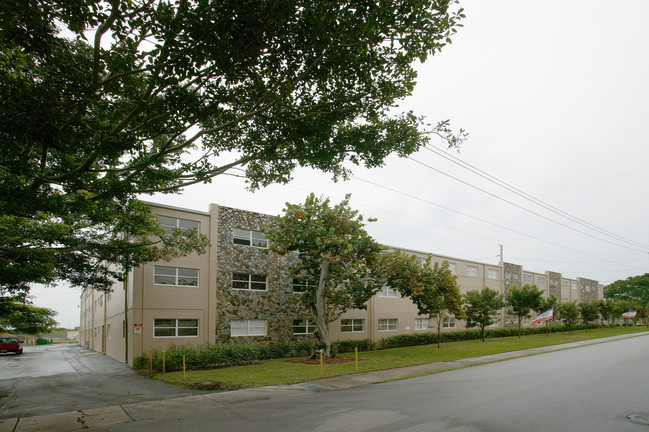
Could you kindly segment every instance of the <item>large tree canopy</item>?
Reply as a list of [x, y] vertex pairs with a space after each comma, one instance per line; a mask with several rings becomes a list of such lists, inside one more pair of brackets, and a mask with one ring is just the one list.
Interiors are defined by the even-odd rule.
[[635, 301], [645, 308], [649, 303], [649, 273], [637, 276], [630, 277], [624, 280], [619, 280], [607, 285], [604, 289], [604, 296], [610, 299]]
[[45, 332], [56, 326], [56, 321], [54, 317], [58, 313], [48, 308], [37, 307], [26, 302], [24, 296], [17, 297], [0, 297], [0, 332], [23, 333], [33, 335]]
[[[109, 277], [157, 256], [148, 234], [158, 234], [154, 221], [136, 200], [140, 194], [168, 192], [224, 174], [244, 175], [252, 188], [289, 180], [296, 166], [311, 167], [345, 177], [350, 163], [378, 167], [389, 154], [409, 155], [426, 143], [430, 133], [436, 133], [454, 144], [465, 135], [453, 136], [445, 120], [429, 128], [413, 112], [396, 113], [396, 102], [412, 93], [416, 77], [414, 62], [423, 61], [449, 43], [463, 14], [451, 7], [452, 0], [340, 1], [273, 0], [265, 1], [132, 0], [4, 0], [0, 5], [0, 284], [5, 290], [25, 289], [28, 282], [50, 282], [58, 277], [106, 288]], [[200, 238], [188, 239], [189, 249], [201, 251]], [[161, 236], [163, 245], [169, 249], [176, 243]]]

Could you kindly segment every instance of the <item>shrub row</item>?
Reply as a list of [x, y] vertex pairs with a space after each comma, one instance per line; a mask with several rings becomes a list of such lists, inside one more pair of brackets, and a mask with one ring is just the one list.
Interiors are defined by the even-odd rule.
[[[311, 355], [312, 349], [312, 342], [308, 340], [294, 343], [276, 343], [264, 345], [256, 344], [241, 344], [209, 345], [195, 349], [181, 346], [171, 346], [165, 353], [165, 367], [166, 371], [182, 370], [182, 359], [184, 354], [186, 369], [193, 370], [252, 364], [260, 360], [278, 358], [285, 358]], [[369, 339], [336, 341], [332, 343], [332, 354], [351, 352], [356, 348], [361, 351], [433, 344], [437, 344], [437, 333], [423, 333], [399, 335], [382, 339], [376, 343]], [[481, 337], [479, 328], [442, 333], [442, 342], [458, 341], [475, 340]], [[486, 329], [486, 338], [494, 338], [518, 335], [518, 328], [514, 327]], [[135, 359], [134, 363], [135, 369], [149, 369], [149, 352]], [[163, 356], [162, 352], [155, 351], [151, 353], [153, 368], [161, 371], [163, 367]], [[523, 335], [546, 333], [546, 327], [540, 327], [534, 328], [526, 327], [521, 330]], [[598, 328], [599, 324], [575, 324], [570, 329], [575, 330]], [[568, 327], [564, 325], [552, 325], [552, 332], [559, 332], [568, 331]]]

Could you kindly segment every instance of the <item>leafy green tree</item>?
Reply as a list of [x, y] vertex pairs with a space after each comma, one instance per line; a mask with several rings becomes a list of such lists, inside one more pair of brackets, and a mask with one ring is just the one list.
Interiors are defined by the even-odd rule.
[[579, 310], [575, 302], [562, 302], [558, 307], [558, 314], [564, 325], [568, 326], [568, 331], [571, 331], [572, 326], [578, 321], [579, 315]]
[[467, 317], [467, 327], [480, 327], [482, 343], [485, 339], [485, 327], [494, 323], [494, 315], [496, 315], [499, 309], [503, 308], [506, 304], [503, 300], [503, 296], [495, 291], [486, 287], [480, 291], [469, 291], [465, 296], [465, 313]]
[[50, 309], [38, 307], [25, 303], [19, 297], [0, 297], [0, 332], [23, 333], [33, 335], [45, 332], [56, 326], [57, 323], [53, 317], [58, 313]]
[[588, 323], [597, 320], [599, 316], [599, 306], [597, 301], [593, 300], [579, 303], [578, 307], [581, 318], [583, 323]]
[[527, 284], [521, 287], [514, 286], [509, 289], [505, 296], [506, 307], [512, 308], [510, 312], [517, 318], [520, 339], [522, 332], [522, 322], [524, 318], [531, 318], [531, 311], [539, 308], [543, 300], [543, 291], [534, 285]]
[[[289, 180], [295, 167], [312, 167], [342, 178], [349, 174], [350, 164], [379, 167], [390, 153], [406, 156], [420, 149], [434, 133], [456, 146], [467, 134], [453, 135], [446, 120], [430, 127], [412, 112], [396, 113], [396, 103], [413, 92], [417, 74], [413, 65], [442, 50], [465, 16], [452, 0], [400, 0], [385, 2], [274, 0], [265, 2], [233, 1], [6, 0], [0, 3], [0, 250], [0, 285], [6, 290], [27, 290], [30, 282], [49, 283], [57, 279], [104, 288], [131, 267], [159, 257], [150, 239], [160, 237], [154, 220], [137, 198], [145, 194], [179, 192], [183, 187], [226, 174], [246, 176], [251, 188]], [[162, 238], [163, 247], [170, 248], [176, 243]]]
[[614, 305], [612, 299], [601, 299], [597, 301], [598, 305], [598, 309], [601, 321], [602, 328], [604, 326], [604, 321], [610, 322], [611, 319], [614, 312]]
[[637, 276], [630, 277], [624, 280], [618, 280], [604, 287], [604, 297], [617, 300], [625, 300], [634, 301], [643, 306], [649, 305], [649, 273]]
[[[457, 281], [457, 277], [450, 270], [448, 262], [444, 261], [441, 266], [435, 262], [432, 272], [433, 276], [427, 284], [415, 286], [414, 289], [409, 288], [405, 295], [410, 297], [417, 307], [420, 315], [427, 315], [437, 323], [437, 344], [440, 349], [442, 336], [441, 329], [445, 318], [452, 315], [457, 319], [464, 319], [463, 303], [464, 303]], [[425, 264], [425, 268], [430, 267], [430, 256]]]
[[298, 277], [315, 282], [313, 286], [309, 285], [299, 299], [300, 303], [315, 316], [316, 326], [315, 339], [324, 346], [326, 355], [331, 356], [331, 342], [328, 330], [328, 323], [338, 319], [342, 313], [350, 309], [365, 309], [367, 301], [386, 284], [402, 293], [412, 289], [420, 290], [419, 285], [428, 284], [433, 276], [432, 269], [425, 270], [415, 260], [415, 256], [408, 256], [399, 252], [385, 253], [384, 247], [375, 241], [365, 230], [363, 216], [349, 207], [349, 195], [339, 204], [331, 206], [329, 199], [318, 198], [312, 192], [303, 204], [286, 204], [283, 215], [277, 218], [275, 226], [266, 231], [266, 235], [271, 242], [271, 251], [280, 254], [297, 253], [297, 260], [291, 271]]

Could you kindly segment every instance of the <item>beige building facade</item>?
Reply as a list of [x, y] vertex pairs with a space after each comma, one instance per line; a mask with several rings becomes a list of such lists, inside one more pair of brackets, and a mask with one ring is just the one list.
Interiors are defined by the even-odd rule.
[[[134, 358], [153, 350], [162, 351], [173, 345], [199, 346], [208, 344], [243, 342], [288, 342], [311, 338], [315, 326], [312, 317], [297, 304], [296, 299], [303, 287], [303, 282], [292, 277], [290, 270], [292, 257], [281, 257], [267, 252], [268, 243], [262, 232], [273, 223], [273, 216], [211, 204], [208, 213], [151, 204], [151, 209], [164, 229], [196, 229], [210, 239], [211, 244], [203, 255], [195, 254], [165, 262], [154, 262], [139, 267], [130, 272], [125, 282], [116, 283], [109, 294], [87, 289], [83, 291], [80, 301], [81, 321], [79, 339], [81, 345], [132, 365]], [[546, 297], [553, 294], [561, 301], [578, 301], [603, 298], [602, 288], [597, 281], [586, 279], [566, 279], [556, 272], [534, 273], [510, 263], [491, 264], [393, 247], [414, 255], [423, 262], [430, 255], [434, 264], [448, 261], [451, 271], [455, 274], [462, 293], [488, 287], [502, 294], [513, 285], [534, 284], [543, 289]], [[402, 334], [434, 331], [436, 325], [426, 316], [420, 316], [415, 305], [389, 287], [385, 287], [369, 301], [365, 310], [350, 310], [329, 325], [331, 340], [370, 338], [374, 340]], [[465, 322], [449, 316], [443, 324], [443, 332], [465, 329]], [[492, 327], [514, 325], [503, 309]]]

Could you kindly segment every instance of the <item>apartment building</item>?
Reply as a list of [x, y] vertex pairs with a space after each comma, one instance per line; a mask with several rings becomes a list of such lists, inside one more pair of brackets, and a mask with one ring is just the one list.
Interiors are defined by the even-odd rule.
[[[154, 262], [139, 267], [130, 272], [125, 282], [116, 283], [110, 293], [101, 293], [88, 288], [82, 292], [80, 302], [80, 344], [132, 365], [134, 358], [152, 350], [162, 351], [172, 345], [189, 345], [194, 347], [207, 344], [241, 342], [282, 342], [310, 338], [316, 326], [312, 318], [296, 301], [306, 282], [294, 278], [290, 271], [294, 256], [280, 256], [268, 252], [268, 242], [263, 233], [273, 222], [273, 216], [211, 204], [207, 213], [155, 204], [151, 204], [151, 211], [158, 216], [161, 226], [166, 229], [196, 229], [210, 238], [211, 245], [203, 255], [191, 255], [166, 262]], [[547, 296], [553, 294], [562, 301], [578, 301], [603, 298], [602, 288], [597, 281], [580, 278], [575, 280], [564, 278], [558, 272], [533, 273], [516, 264], [502, 263], [497, 265], [432, 254], [432, 263], [447, 261], [459, 284], [463, 293], [488, 287], [502, 293], [511, 286], [530, 283], [542, 288]], [[400, 334], [431, 331], [434, 326], [427, 316], [420, 316], [415, 305], [389, 287], [385, 287], [367, 303], [367, 310], [350, 310], [329, 326], [332, 340], [370, 338], [374, 340]], [[465, 322], [449, 316], [443, 326], [445, 331], [465, 329]], [[513, 325], [511, 317], [503, 309], [493, 327]], [[431, 253], [393, 247], [415, 255], [422, 263]]]

